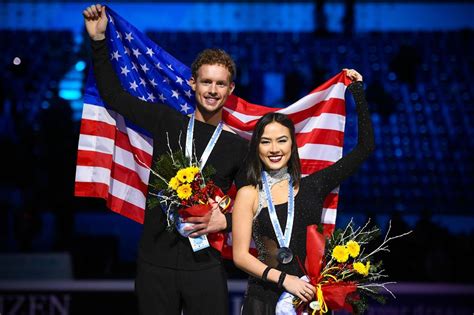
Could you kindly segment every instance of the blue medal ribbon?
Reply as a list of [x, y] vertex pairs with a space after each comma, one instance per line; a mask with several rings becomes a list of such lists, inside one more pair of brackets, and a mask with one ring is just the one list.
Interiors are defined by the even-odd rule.
[[[222, 131], [223, 127], [223, 123], [224, 122], [220, 121], [216, 128], [207, 145], [199, 161], [198, 167], [202, 170], [207, 162], [208, 159]], [[185, 156], [191, 160], [192, 160], [193, 146], [193, 138], [195, 118], [194, 112], [190, 118], [187, 128], [186, 142], [185, 147]]]
[[293, 181], [290, 175], [288, 186], [288, 201], [287, 220], [285, 230], [285, 232], [283, 233], [277, 217], [276, 210], [274, 205], [272, 199], [270, 188], [268, 184], [267, 176], [265, 170], [262, 173], [262, 182], [267, 199], [269, 215], [272, 223], [273, 228], [279, 244], [280, 248], [287, 248], [289, 251], [289, 247], [292, 233], [294, 218], [294, 200]]

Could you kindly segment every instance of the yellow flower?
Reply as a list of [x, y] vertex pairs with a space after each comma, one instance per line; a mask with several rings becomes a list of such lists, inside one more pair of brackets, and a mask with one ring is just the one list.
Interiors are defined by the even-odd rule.
[[181, 184], [177, 177], [175, 176], [176, 177], [171, 178], [168, 184], [168, 187], [174, 190], [176, 190], [179, 186]]
[[337, 245], [333, 250], [332, 255], [332, 257], [341, 263], [346, 262], [349, 256], [349, 253], [346, 247], [341, 245]]
[[185, 183], [190, 183], [193, 181], [194, 177], [194, 175], [190, 168], [184, 168], [186, 169], [181, 169], [177, 172], [176, 176], [179, 180], [180, 182]]
[[199, 168], [195, 166], [192, 166], [187, 168], [193, 175], [194, 177], [198, 172], [199, 174], [200, 169]]
[[358, 256], [360, 252], [360, 248], [359, 244], [355, 241], [350, 240], [346, 245], [347, 251], [348, 249], [349, 255], [353, 258], [354, 258]]
[[353, 268], [357, 271], [356, 272], [364, 276], [367, 276], [370, 266], [370, 262], [367, 262], [367, 263], [366, 267], [363, 263], [359, 262], [357, 262], [353, 264]]
[[188, 184], [184, 184], [180, 186], [179, 186], [177, 190], [177, 194], [180, 199], [182, 199], [187, 200], [192, 194], [192, 190], [190, 185]]

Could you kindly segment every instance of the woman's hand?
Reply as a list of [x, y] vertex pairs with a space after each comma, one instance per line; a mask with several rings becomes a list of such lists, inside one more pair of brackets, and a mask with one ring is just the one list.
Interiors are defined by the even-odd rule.
[[105, 7], [99, 4], [95, 4], [88, 7], [83, 11], [83, 15], [86, 29], [91, 39], [96, 40], [101, 40], [105, 38], [105, 32], [107, 27], [107, 23], [108, 19], [105, 11]]
[[354, 82], [355, 81], [362, 81], [363, 79], [362, 75], [355, 70], [354, 69], [350, 69], [344, 68], [343, 71], [346, 71], [346, 75]]
[[306, 303], [314, 299], [315, 292], [315, 287], [309, 283], [295, 276], [291, 275], [287, 275], [283, 283], [285, 290], [297, 297]]

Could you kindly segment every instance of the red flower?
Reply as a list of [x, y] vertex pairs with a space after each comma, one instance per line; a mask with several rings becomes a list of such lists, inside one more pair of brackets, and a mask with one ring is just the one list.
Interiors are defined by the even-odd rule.
[[198, 191], [200, 187], [200, 185], [197, 181], [193, 181], [191, 184], [191, 187], [193, 191]]

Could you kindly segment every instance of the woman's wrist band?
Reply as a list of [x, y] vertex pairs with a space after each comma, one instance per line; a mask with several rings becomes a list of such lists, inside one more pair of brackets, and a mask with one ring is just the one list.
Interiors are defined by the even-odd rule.
[[278, 284], [278, 288], [283, 288], [283, 283], [286, 277], [286, 273], [285, 272], [281, 272], [280, 276], [279, 277]]
[[267, 277], [270, 270], [271, 269], [273, 268], [269, 266], [267, 266], [263, 272], [262, 275], [261, 279], [266, 282], [267, 281]]

